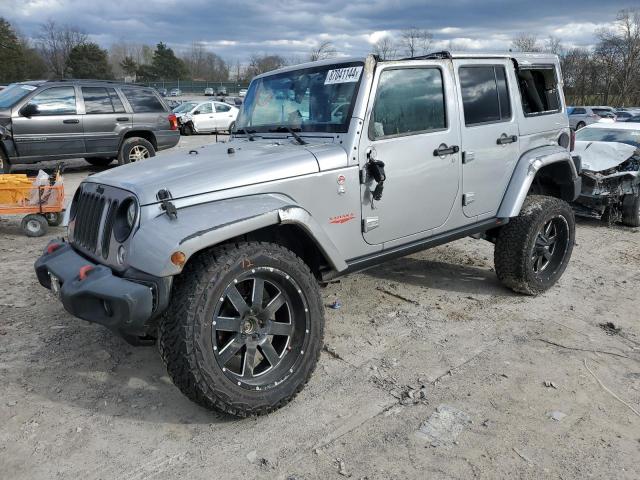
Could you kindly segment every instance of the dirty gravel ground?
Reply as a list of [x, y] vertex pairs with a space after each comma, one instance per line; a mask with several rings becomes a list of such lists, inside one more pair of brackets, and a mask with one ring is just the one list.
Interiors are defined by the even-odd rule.
[[[102, 328], [71, 317], [37, 282], [31, 266], [48, 239], [26, 239], [19, 231], [19, 218], [1, 218], [0, 223], [0, 376], [0, 477], [10, 479], [235, 479], [258, 478], [295, 479], [405, 479], [412, 478], [637, 479], [640, 474], [640, 417], [604, 390], [586, 368], [635, 410], [640, 410], [640, 330], [637, 301], [640, 282], [640, 229], [607, 228], [596, 221], [578, 220], [578, 243], [571, 263], [559, 285], [537, 299], [516, 295], [500, 286], [492, 270], [492, 245], [470, 238], [402, 259], [347, 278], [322, 290], [326, 305], [339, 298], [343, 305], [338, 311], [327, 308], [326, 345], [316, 371], [305, 390], [287, 407], [265, 417], [239, 420], [204, 410], [188, 401], [169, 381], [155, 347], [132, 347]], [[74, 160], [66, 177], [69, 197], [81, 179], [96, 169]], [[621, 332], [605, 331], [598, 325], [611, 321]], [[194, 137], [180, 144], [183, 148], [208, 139]], [[62, 228], [54, 228], [50, 236], [65, 234]]]

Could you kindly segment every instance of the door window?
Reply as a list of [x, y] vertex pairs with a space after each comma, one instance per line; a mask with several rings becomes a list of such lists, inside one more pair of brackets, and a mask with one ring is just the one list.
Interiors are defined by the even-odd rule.
[[446, 129], [445, 99], [442, 74], [439, 68], [412, 68], [410, 69], [387, 69], [381, 73], [369, 128], [369, 137], [373, 140], [396, 136], [410, 135]]
[[460, 67], [458, 72], [460, 83], [465, 122], [466, 126], [505, 121], [509, 120], [511, 116], [511, 109], [507, 84], [505, 68], [501, 66], [470, 66]]
[[75, 91], [73, 87], [56, 87], [45, 90], [33, 97], [29, 102], [37, 106], [38, 110], [37, 115], [53, 115], [76, 114], [76, 104]]
[[209, 114], [213, 113], [213, 111], [211, 103], [206, 103], [199, 105], [196, 110], [200, 114]]
[[134, 113], [165, 112], [165, 108], [152, 91], [139, 88], [123, 88], [122, 91], [131, 105]]
[[228, 112], [231, 108], [229, 105], [221, 104], [222, 103], [217, 103], [215, 107], [216, 108], [216, 112]]
[[86, 114], [94, 114], [117, 113], [124, 112], [124, 108], [114, 89], [110, 89], [99, 87], [82, 87], [81, 90], [85, 105], [85, 110]]

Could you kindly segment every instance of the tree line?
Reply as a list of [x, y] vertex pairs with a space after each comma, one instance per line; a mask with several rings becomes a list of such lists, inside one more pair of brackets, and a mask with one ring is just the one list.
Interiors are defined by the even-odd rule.
[[[331, 42], [325, 41], [310, 50], [306, 56], [289, 58], [276, 54], [252, 54], [244, 64], [239, 61], [229, 62], [207, 48], [206, 42], [194, 42], [184, 51], [178, 54], [162, 41], [154, 46], [121, 42], [115, 43], [107, 50], [90, 41], [86, 33], [74, 26], [59, 24], [51, 20], [43, 24], [33, 40], [28, 39], [6, 20], [0, 17], [0, 83], [41, 78], [126, 78], [140, 82], [164, 80], [248, 81], [256, 75], [292, 64], [335, 57], [339, 52]], [[539, 40], [534, 34], [522, 33], [512, 39], [511, 47], [512, 51], [548, 52], [557, 54], [560, 58], [568, 102], [574, 104], [595, 104], [640, 105], [640, 9], [627, 9], [619, 12], [613, 27], [595, 31], [595, 46], [591, 48], [569, 48], [564, 46], [561, 39], [555, 37]], [[411, 57], [425, 54], [433, 50], [433, 35], [427, 30], [411, 26], [395, 36], [385, 35], [373, 45], [372, 52], [383, 60]], [[456, 50], [455, 44], [448, 47]]]

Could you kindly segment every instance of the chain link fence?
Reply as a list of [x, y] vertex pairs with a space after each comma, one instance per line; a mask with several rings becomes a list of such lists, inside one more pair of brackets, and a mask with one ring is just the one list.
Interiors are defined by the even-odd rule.
[[181, 90], [183, 94], [198, 94], [203, 95], [206, 88], [212, 88], [215, 94], [223, 88], [226, 89], [227, 95], [237, 95], [240, 89], [247, 88], [249, 84], [246, 82], [220, 82], [208, 81], [186, 80], [176, 80], [174, 81], [163, 81], [145, 82], [146, 85], [159, 89], [165, 89], [169, 91], [172, 89], [177, 88]]

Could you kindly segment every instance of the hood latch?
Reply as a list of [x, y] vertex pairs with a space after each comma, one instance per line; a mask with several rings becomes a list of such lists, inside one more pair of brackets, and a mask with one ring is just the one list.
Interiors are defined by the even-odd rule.
[[161, 208], [166, 211], [167, 216], [171, 219], [177, 219], [177, 210], [174, 204], [171, 202], [172, 196], [171, 192], [167, 189], [162, 189], [157, 192], [157, 198], [161, 203]]

